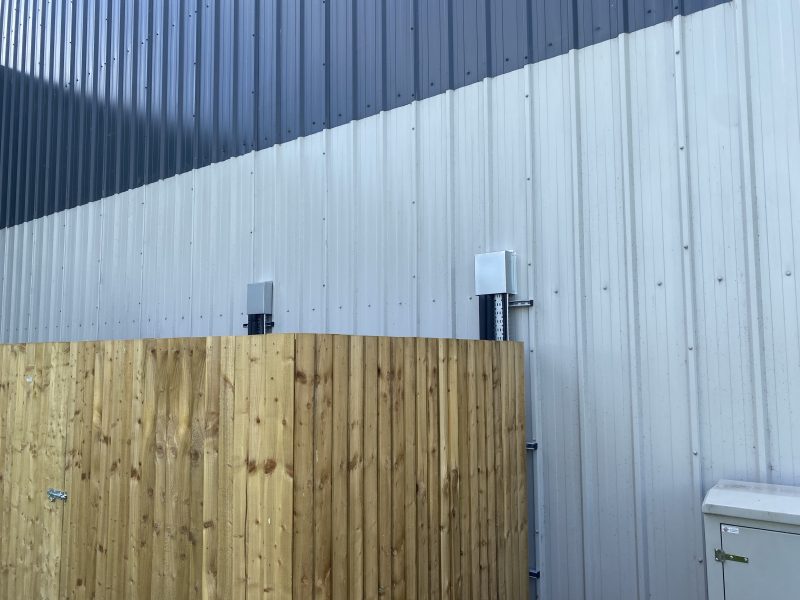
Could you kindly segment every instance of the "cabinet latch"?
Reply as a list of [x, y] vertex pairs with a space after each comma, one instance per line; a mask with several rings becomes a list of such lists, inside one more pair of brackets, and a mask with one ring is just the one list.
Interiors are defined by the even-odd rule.
[[720, 549], [715, 549], [715, 561], [722, 563], [729, 561], [741, 563], [745, 564], [749, 563], [749, 558], [733, 554], [727, 553]]

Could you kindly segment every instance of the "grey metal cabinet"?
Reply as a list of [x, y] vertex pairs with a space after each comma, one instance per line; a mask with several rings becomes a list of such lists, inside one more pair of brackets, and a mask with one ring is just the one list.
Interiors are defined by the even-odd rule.
[[793, 487], [728, 481], [720, 481], [707, 495], [703, 504], [709, 600], [772, 600], [800, 598], [800, 488]]

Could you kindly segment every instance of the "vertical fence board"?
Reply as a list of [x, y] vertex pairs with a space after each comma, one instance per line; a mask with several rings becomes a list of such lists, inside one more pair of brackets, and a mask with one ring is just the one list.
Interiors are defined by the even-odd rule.
[[[32, 351], [31, 347], [18, 346], [10, 359], [16, 361], [11, 385], [14, 389], [15, 409], [9, 455], [7, 461], [7, 473], [8, 481], [6, 498], [8, 507], [6, 517], [8, 537], [3, 546], [7, 548], [7, 557], [8, 573], [5, 580], [5, 598], [18, 598], [16, 590], [17, 580], [21, 578], [25, 565], [20, 563], [20, 554], [18, 550], [18, 540], [22, 528], [20, 504], [23, 493], [25, 470], [23, 463], [26, 440], [29, 430], [29, 422], [28, 413], [32, 405], [25, 401], [27, 397], [28, 357]], [[16, 561], [16, 566], [11, 564]]]
[[417, 566], [418, 562], [417, 537], [417, 524], [418, 520], [416, 483], [417, 479], [416, 424], [416, 377], [417, 373], [416, 356], [416, 344], [414, 339], [404, 339], [403, 344], [403, 376], [404, 442], [405, 474], [403, 484], [405, 511], [405, 553], [404, 557], [406, 585], [406, 597], [412, 600], [417, 600]]
[[489, 344], [480, 344], [475, 346], [476, 358], [476, 441], [475, 445], [477, 452], [477, 478], [478, 520], [480, 588], [478, 594], [480, 598], [491, 598], [489, 580], [489, 533], [488, 488], [487, 472], [488, 468], [486, 430], [486, 409], [487, 397], [487, 383], [489, 376], [486, 363], [486, 350]]
[[153, 550], [153, 567], [151, 583], [151, 592], [154, 597], [164, 595], [164, 577], [165, 561], [164, 550], [166, 546], [165, 530], [166, 526], [164, 512], [165, 508], [167, 467], [166, 461], [167, 455], [167, 410], [169, 381], [172, 376], [170, 369], [170, 360], [169, 342], [165, 340], [157, 340], [155, 347], [155, 373], [156, 409], [155, 432], [155, 459], [153, 467], [154, 478], [152, 508], [153, 514], [153, 526], [151, 546]]
[[116, 598], [124, 596], [125, 553], [128, 537], [127, 529], [129, 508], [128, 499], [130, 468], [130, 424], [132, 364], [131, 344], [116, 340], [113, 345], [111, 396], [104, 400], [111, 405], [113, 413], [109, 430], [110, 441], [108, 445], [110, 454], [109, 475], [109, 512], [106, 556], [105, 597]]
[[217, 573], [218, 578], [216, 592], [218, 598], [224, 598], [233, 588], [234, 569], [233, 564], [233, 490], [234, 472], [233, 455], [235, 400], [236, 390], [235, 386], [236, 372], [236, 339], [231, 337], [219, 339], [218, 344], [220, 348], [219, 369], [216, 375], [209, 375], [218, 379], [219, 397], [219, 415], [220, 413], [218, 470], [220, 484], [218, 490], [218, 524]]
[[[16, 450], [12, 444], [14, 429], [16, 373], [16, 349], [12, 346], [0, 346], [0, 539], [5, 541], [0, 546], [0, 576], [4, 580], [9, 577], [12, 567], [9, 558], [8, 551], [11, 536], [9, 527], [10, 493], [12, 481], [12, 472], [11, 463], [12, 457], [16, 455]], [[5, 593], [5, 589], [0, 584], [0, 592]]]
[[348, 462], [348, 425], [350, 344], [348, 338], [336, 335], [333, 340], [332, 421], [332, 534], [333, 559], [332, 564], [332, 598], [344, 600], [348, 598]]
[[166, 486], [167, 470], [166, 466], [167, 446], [167, 412], [172, 374], [169, 341], [160, 339], [155, 346], [155, 379], [156, 395], [154, 486], [152, 505], [153, 522], [152, 533], [152, 551], [153, 557], [152, 566], [151, 592], [153, 597], [164, 597], [165, 590], [166, 546]]
[[447, 345], [447, 392], [448, 452], [449, 492], [450, 511], [449, 515], [451, 591], [450, 596], [458, 599], [463, 598], [463, 585], [461, 565], [461, 521], [459, 455], [461, 434], [459, 421], [460, 399], [459, 395], [460, 379], [459, 367], [462, 363], [459, 359], [459, 344], [457, 340], [448, 340]]
[[467, 342], [462, 340], [457, 342], [458, 350], [458, 393], [457, 397], [459, 442], [458, 447], [458, 499], [459, 513], [460, 569], [459, 597], [468, 598], [472, 597], [471, 559], [472, 553], [470, 527], [471, 502], [469, 480], [469, 446], [471, 442], [469, 435], [469, 405], [472, 400], [469, 385], [470, 368], [468, 363]]
[[350, 352], [348, 368], [348, 377], [349, 399], [347, 411], [348, 441], [347, 459], [348, 509], [347, 520], [348, 584], [347, 588], [350, 598], [364, 598], [364, 514], [365, 510], [364, 481], [364, 368], [365, 362], [364, 337], [351, 337], [350, 342]]
[[[0, 539], [5, 540], [0, 546], [0, 577], [7, 578], [11, 568], [8, 558], [9, 533], [7, 512], [9, 505], [9, 491], [11, 471], [7, 463], [8, 457], [13, 456], [14, 452], [10, 447], [13, 430], [12, 424], [15, 405], [12, 392], [13, 382], [11, 377], [15, 370], [15, 362], [12, 357], [13, 346], [0, 346]], [[5, 591], [0, 587], [0, 592]]]
[[391, 444], [392, 427], [391, 382], [393, 377], [391, 363], [391, 340], [382, 338], [378, 342], [378, 432], [377, 436], [378, 448], [378, 492], [377, 496], [378, 518], [378, 596], [391, 595], [392, 584], [392, 558], [391, 554], [392, 532], [392, 486], [391, 477], [392, 467]]
[[154, 562], [153, 530], [156, 522], [154, 513], [156, 493], [156, 465], [158, 458], [157, 438], [158, 398], [158, 344], [152, 340], [143, 343], [141, 363], [141, 375], [143, 379], [141, 393], [139, 440], [137, 451], [138, 472], [140, 477], [138, 495], [139, 513], [134, 531], [137, 556], [136, 580], [132, 582], [134, 589], [131, 597], [140, 600], [151, 598], [152, 582], [151, 574], [156, 566]]
[[517, 559], [517, 548], [512, 535], [516, 528], [517, 520], [515, 494], [516, 457], [515, 446], [515, 408], [514, 393], [517, 386], [512, 382], [513, 374], [513, 347], [510, 343], [500, 346], [501, 357], [502, 382], [503, 429], [501, 434], [503, 442], [503, 457], [505, 480], [505, 514], [506, 520], [504, 533], [507, 560], [505, 564], [507, 585], [507, 593], [512, 597], [518, 597], [519, 591], [519, 581], [514, 572]]
[[519, 581], [519, 597], [524, 598], [528, 597], [529, 582], [528, 569], [528, 518], [526, 497], [527, 487], [526, 426], [525, 403], [524, 348], [523, 344], [515, 344], [512, 348], [514, 372], [513, 383], [515, 387], [515, 410], [516, 435], [512, 442], [515, 446], [516, 456], [516, 494], [518, 521], [516, 530], [517, 546], [517, 563], [515, 567], [515, 573]]
[[61, 597], [72, 597], [78, 600], [83, 600], [89, 597], [94, 581], [93, 571], [95, 536], [96, 528], [94, 522], [95, 511], [92, 502], [95, 498], [93, 470], [93, 455], [97, 442], [94, 435], [94, 399], [95, 395], [98, 346], [94, 342], [79, 345], [82, 362], [79, 378], [81, 376], [80, 420], [73, 421], [73, 426], [80, 425], [82, 442], [79, 448], [80, 471], [74, 473], [73, 481], [79, 476], [79, 484], [77, 481], [68, 489], [73, 498], [70, 527], [75, 533], [71, 537], [74, 541], [72, 555], [74, 564], [65, 565], [62, 571], [62, 580], [67, 586], [74, 585], [74, 594], [69, 593], [70, 587], [61, 590]]
[[316, 344], [314, 336], [298, 335], [296, 342], [295, 360], [294, 417], [294, 490], [293, 525], [294, 541], [292, 556], [292, 586], [294, 598], [313, 598], [314, 578], [314, 525], [313, 521], [314, 507], [314, 390], [316, 375]]
[[263, 580], [262, 562], [265, 558], [263, 551], [265, 547], [265, 491], [263, 467], [266, 463], [269, 452], [268, 448], [270, 432], [268, 428], [267, 417], [268, 404], [266, 394], [266, 380], [265, 373], [267, 362], [265, 355], [265, 336], [253, 336], [249, 338], [248, 387], [247, 396], [249, 404], [249, 426], [247, 458], [246, 497], [246, 536], [247, 582], [246, 597], [258, 597], [267, 586], [267, 582]]
[[204, 487], [204, 449], [206, 430], [205, 374], [207, 362], [205, 339], [194, 339], [189, 342], [189, 361], [191, 384], [190, 411], [190, 420], [187, 424], [189, 440], [189, 474], [190, 480], [188, 508], [189, 516], [189, 527], [184, 537], [187, 545], [189, 565], [189, 586], [187, 592], [189, 598], [194, 599], [202, 596], [204, 567], [203, 562], [203, 537], [205, 526], [203, 501]]
[[486, 371], [484, 382], [485, 395], [486, 401], [484, 405], [486, 434], [487, 484], [487, 507], [488, 515], [487, 524], [488, 538], [489, 598], [499, 598], [500, 591], [498, 528], [497, 462], [497, 448], [495, 438], [495, 429], [496, 425], [495, 414], [497, 391], [497, 385], [493, 346], [486, 344], [484, 348], [484, 367]]
[[466, 528], [469, 534], [469, 567], [471, 598], [481, 598], [480, 591], [480, 580], [481, 576], [480, 563], [480, 540], [478, 474], [478, 451], [477, 414], [479, 403], [477, 388], [477, 367], [476, 344], [467, 344], [467, 418], [468, 422], [465, 427], [469, 441], [466, 447], [466, 452], [468, 461], [466, 481], [468, 485], [463, 486], [469, 505], [469, 513]]
[[286, 598], [292, 595], [292, 556], [293, 546], [292, 525], [293, 503], [293, 451], [295, 356], [295, 340], [293, 336], [273, 336], [267, 342], [267, 388], [265, 417], [267, 425], [267, 456], [260, 470], [264, 488], [265, 510], [263, 578], [263, 587], [258, 597]]
[[141, 494], [144, 433], [143, 423], [144, 419], [144, 342], [133, 342], [131, 359], [132, 363], [131, 397], [129, 398], [130, 410], [130, 435], [129, 462], [126, 472], [128, 476], [128, 496], [129, 508], [128, 513], [122, 516], [126, 518], [128, 534], [125, 553], [127, 563], [123, 573], [123, 584], [126, 598], [138, 598], [138, 586], [140, 577], [139, 564], [140, 552], [138, 543], [140, 539], [140, 523], [142, 516]]
[[366, 600], [374, 600], [378, 598], [380, 584], [379, 571], [379, 492], [378, 436], [379, 408], [378, 339], [367, 337], [364, 341], [364, 491], [364, 591]]
[[184, 535], [188, 530], [188, 496], [190, 483], [188, 469], [188, 427], [190, 404], [189, 359], [185, 339], [171, 340], [169, 350], [172, 373], [166, 410], [167, 416], [165, 498], [165, 535], [166, 544], [165, 553], [166, 571], [164, 592], [166, 597], [180, 599], [186, 598], [188, 583], [187, 554], [188, 550]]
[[391, 550], [392, 569], [391, 578], [391, 598], [396, 599], [406, 599], [405, 542], [405, 485], [406, 452], [405, 443], [404, 344], [402, 339], [394, 338], [391, 342], [390, 400], [391, 438], [391, 524], [392, 531]]
[[449, 463], [450, 459], [449, 414], [449, 379], [448, 342], [440, 341], [438, 345], [438, 374], [439, 378], [438, 399], [439, 408], [438, 413], [439, 434], [438, 439], [440, 489], [439, 506], [439, 534], [440, 556], [439, 569], [440, 575], [439, 579], [440, 597], [448, 600], [451, 596], [451, 546], [450, 537], [451, 527], [450, 522], [451, 500], [450, 477]]
[[67, 421], [74, 410], [75, 395], [75, 363], [70, 344], [60, 343], [50, 346], [50, 365], [49, 384], [43, 406], [45, 410], [45, 418], [43, 422], [46, 426], [42, 450], [37, 462], [42, 468], [43, 479], [39, 481], [34, 496], [41, 511], [41, 531], [36, 531], [36, 537], [41, 536], [41, 547], [42, 575], [36, 587], [39, 598], [57, 598], [60, 581], [64, 503], [47, 503], [45, 492], [48, 486], [65, 490], [66, 474], [65, 468], [66, 460], [65, 452], [68, 435]]
[[505, 480], [504, 443], [503, 429], [504, 425], [503, 370], [503, 355], [501, 346], [493, 346], [493, 356], [492, 379], [494, 403], [494, 429], [495, 478], [496, 484], [494, 489], [497, 497], [497, 506], [496, 510], [498, 583], [498, 598], [506, 598], [510, 592], [508, 585], [508, 559], [506, 551], [508, 512], [508, 505], [505, 494], [506, 490]]
[[25, 536], [22, 541], [23, 559], [28, 567], [24, 572], [21, 597], [34, 598], [45, 592], [50, 567], [48, 563], [46, 538], [49, 533], [43, 526], [51, 509], [43, 499], [42, 494], [47, 484], [47, 474], [52, 447], [48, 439], [51, 407], [49, 402], [52, 385], [51, 378], [53, 369], [51, 357], [56, 348], [52, 346], [37, 345], [35, 351], [35, 375], [31, 386], [33, 391], [31, 398], [35, 415], [31, 424], [31, 432], [34, 437], [27, 456], [28, 471], [26, 481], [27, 492], [24, 501]]
[[219, 497], [225, 484], [221, 476], [223, 471], [220, 467], [220, 443], [222, 424], [222, 413], [220, 403], [224, 388], [220, 374], [222, 345], [223, 339], [209, 337], [206, 341], [205, 370], [205, 387], [204, 402], [201, 408], [203, 433], [202, 443], [203, 471], [202, 500], [202, 518], [203, 524], [201, 546], [202, 557], [201, 596], [202, 600], [216, 600], [219, 577], [219, 559], [216, 549], [222, 547], [222, 524], [219, 518]]
[[416, 593], [419, 598], [428, 598], [430, 594], [430, 584], [429, 525], [428, 500], [430, 487], [428, 477], [429, 458], [428, 425], [428, 389], [431, 384], [428, 378], [429, 356], [426, 339], [416, 339], [415, 344], [415, 384], [414, 389], [415, 399], [414, 416], [416, 429], [414, 433], [412, 446], [416, 453], [415, 477], [416, 505], [416, 556], [412, 556], [412, 560], [416, 560]]
[[94, 588], [91, 595], [103, 596], [106, 594], [107, 576], [108, 536], [109, 514], [111, 510], [110, 493], [111, 478], [109, 476], [111, 466], [110, 449], [112, 416], [117, 408], [112, 401], [113, 393], [114, 359], [113, 343], [105, 342], [100, 345], [101, 351], [99, 359], [101, 363], [101, 374], [95, 387], [94, 408], [96, 416], [96, 453], [93, 453], [93, 462], [97, 458], [97, 468], [93, 468], [93, 478], [96, 474], [96, 496], [97, 507], [95, 513], [97, 524], [95, 541]]
[[[257, 337], [0, 346], [0, 536], [0, 592], [6, 597], [242, 598], [524, 598], [527, 593], [525, 492], [524, 355], [519, 345], [464, 341], [297, 335]], [[46, 502], [46, 487], [62, 487], [69, 492], [69, 504]]]
[[232, 567], [231, 596], [232, 600], [244, 600], [246, 596], [247, 572], [246, 534], [247, 502], [247, 483], [249, 464], [248, 451], [249, 445], [250, 395], [251, 345], [253, 341], [249, 338], [235, 338], [235, 390], [233, 416], [233, 440], [231, 460], [232, 464]]
[[427, 446], [428, 466], [429, 566], [428, 573], [430, 596], [433, 600], [441, 598], [442, 583], [440, 573], [442, 555], [441, 546], [441, 494], [442, 490], [441, 469], [441, 458], [446, 455], [440, 442], [440, 375], [439, 342], [432, 340], [426, 340], [426, 376], [428, 383], [426, 394], [428, 416]]
[[332, 543], [332, 440], [333, 430], [332, 426], [333, 366], [333, 336], [327, 335], [317, 335], [316, 372], [314, 394], [314, 513], [314, 598], [323, 600], [331, 597], [333, 548]]

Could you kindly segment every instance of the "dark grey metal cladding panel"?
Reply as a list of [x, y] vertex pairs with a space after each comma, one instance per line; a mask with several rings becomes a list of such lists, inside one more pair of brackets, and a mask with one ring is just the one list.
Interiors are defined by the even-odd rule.
[[[386, 13], [385, 17], [384, 42], [385, 51], [383, 68], [385, 75], [385, 97], [383, 109], [388, 110], [402, 106], [429, 94], [418, 95], [415, 86], [414, 68], [415, 64], [415, 55], [414, 2], [407, 0], [387, 0], [385, 7]], [[441, 32], [443, 36], [447, 35], [446, 30]]]
[[385, 10], [383, 4], [376, 2], [359, 2], [355, 18], [357, 28], [355, 34], [356, 54], [355, 58], [356, 66], [354, 75], [357, 81], [356, 90], [356, 102], [358, 119], [378, 113], [383, 105], [385, 93], [385, 71], [383, 67], [385, 53], [383, 32], [385, 28]]
[[503, 73], [518, 69], [532, 61], [524, 58], [527, 54], [528, 38], [528, 27], [530, 4], [527, 0], [504, 0], [492, 6], [492, 10], [489, 16], [492, 48], [491, 55], [491, 68], [490, 75]]
[[454, 89], [629, 32], [722, 3], [728, 0], [270, 0], [0, 0], [0, 227], [6, 227], [252, 151], [288, 141]]
[[[327, 85], [330, 92], [330, 103], [329, 122], [331, 127], [339, 126], [359, 117], [355, 103], [358, 79], [355, 75], [355, 59], [357, 47], [354, 42], [355, 22], [354, 18], [357, 10], [357, 0], [341, 0], [337, 2], [326, 2], [323, 6], [328, 7], [329, 36], [327, 65], [330, 73]], [[342, 85], [333, 85], [333, 82], [342, 82]]]
[[[311, 7], [312, 2], [280, 2], [278, 20], [277, 18], [279, 47], [278, 53], [280, 86], [278, 98], [279, 122], [278, 142], [282, 143], [304, 135], [302, 113], [304, 97], [303, 82], [303, 74], [306, 64], [304, 58], [304, 38], [308, 33], [303, 26], [305, 10]], [[326, 93], [323, 97], [327, 100], [329, 97]], [[327, 25], [323, 37], [327, 32]]]

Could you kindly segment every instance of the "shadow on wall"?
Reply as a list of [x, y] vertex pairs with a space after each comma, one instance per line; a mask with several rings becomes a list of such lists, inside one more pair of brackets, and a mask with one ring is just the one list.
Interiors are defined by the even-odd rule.
[[393, 109], [619, 36], [730, 0], [501, 0], [385, 0], [381, 2], [320, 2], [316, 0], [237, 1], [129, 2], [19, 0], [0, 4], [0, 60], [5, 61], [0, 78], [0, 227], [6, 227], [215, 163]]
[[182, 123], [177, 114], [167, 114], [165, 107], [137, 106], [123, 102], [105, 102], [95, 90], [81, 90], [69, 85], [61, 86], [0, 66], [0, 93], [2, 97], [2, 112], [0, 118], [0, 208], [0, 228], [8, 227], [118, 193], [170, 176], [178, 170], [185, 171], [211, 163], [211, 153], [203, 154], [203, 149], [210, 146], [211, 134], [199, 123]]

